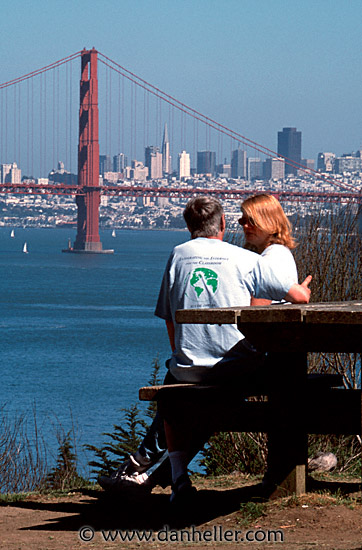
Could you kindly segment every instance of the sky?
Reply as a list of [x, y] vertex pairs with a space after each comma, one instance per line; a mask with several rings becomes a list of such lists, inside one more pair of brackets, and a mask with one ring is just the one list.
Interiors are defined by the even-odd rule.
[[0, 0], [0, 15], [2, 20], [0, 84], [86, 48], [96, 49], [165, 92], [222, 124], [273, 150], [277, 149], [277, 132], [288, 125], [302, 131], [302, 157], [316, 159], [318, 152], [331, 151], [339, 155], [360, 149], [362, 142], [362, 74], [362, 0], [71, 0]]

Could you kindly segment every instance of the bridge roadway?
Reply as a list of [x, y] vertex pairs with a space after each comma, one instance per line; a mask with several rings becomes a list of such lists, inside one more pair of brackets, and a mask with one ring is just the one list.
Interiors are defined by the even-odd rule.
[[[76, 185], [57, 184], [13, 183], [2, 183], [0, 186], [0, 193], [24, 194], [63, 195], [83, 195], [88, 191], [99, 191], [101, 195], [117, 197], [134, 197], [143, 196], [156, 197], [183, 198], [187, 199], [196, 195], [210, 195], [215, 196], [222, 200], [239, 200], [256, 193], [258, 191], [247, 189], [234, 189], [178, 187], [156, 187], [136, 185], [105, 186], [80, 187]], [[346, 203], [362, 204], [362, 192], [354, 191], [323, 192], [317, 191], [267, 191], [282, 201], [303, 202]]]

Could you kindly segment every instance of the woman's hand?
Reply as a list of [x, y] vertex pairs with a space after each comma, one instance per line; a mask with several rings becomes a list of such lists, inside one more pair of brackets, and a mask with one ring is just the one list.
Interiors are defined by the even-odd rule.
[[294, 303], [309, 303], [311, 291], [308, 287], [312, 279], [311, 274], [300, 284], [294, 284], [289, 290], [286, 296], [285, 295], [285, 300]]

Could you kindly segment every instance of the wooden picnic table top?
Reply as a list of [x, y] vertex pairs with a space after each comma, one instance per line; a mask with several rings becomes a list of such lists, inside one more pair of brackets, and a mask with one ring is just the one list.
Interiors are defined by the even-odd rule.
[[255, 322], [272, 323], [284, 322], [309, 323], [315, 323], [362, 324], [362, 301], [355, 301], [351, 302], [330, 302], [303, 304], [272, 304], [268, 306], [236, 306], [224, 308], [206, 308], [178, 310], [176, 313], [176, 322], [181, 323], [235, 324], [239, 321], [251, 323]]
[[362, 301], [351, 301], [349, 302], [332, 302], [301, 304], [273, 304], [269, 306], [239, 306], [224, 308], [208, 308], [177, 310], [176, 315], [176, 323], [209, 324], [237, 324], [240, 331], [260, 350], [273, 351], [297, 351], [362, 352]]

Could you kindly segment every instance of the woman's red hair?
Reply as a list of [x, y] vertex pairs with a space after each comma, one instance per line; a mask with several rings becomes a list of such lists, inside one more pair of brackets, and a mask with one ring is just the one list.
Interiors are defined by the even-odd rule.
[[251, 220], [254, 225], [260, 229], [270, 234], [267, 246], [274, 244], [280, 244], [292, 249], [296, 247], [295, 239], [292, 236], [291, 224], [285, 214], [280, 203], [274, 196], [267, 194], [260, 194], [247, 198], [241, 205], [241, 210], [244, 215]]

